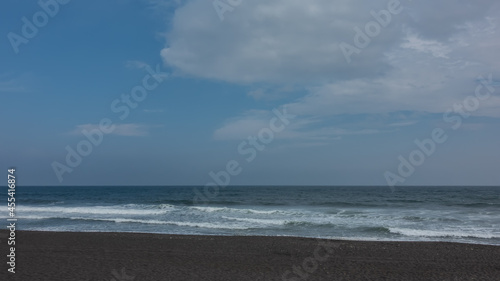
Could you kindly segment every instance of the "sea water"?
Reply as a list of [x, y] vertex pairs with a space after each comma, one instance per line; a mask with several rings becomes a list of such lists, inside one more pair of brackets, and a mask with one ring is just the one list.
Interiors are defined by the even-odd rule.
[[[361, 240], [396, 241], [446, 241], [500, 245], [500, 187], [399, 187], [394, 192], [387, 187], [357, 187], [353, 186], [339, 187], [277, 186], [262, 187], [244, 186], [223, 188], [212, 198], [206, 202], [194, 202], [195, 195], [194, 188], [203, 189], [199, 187], [155, 187], [133, 186], [99, 187], [27, 187], [19, 186], [16, 190], [16, 204], [17, 230], [100, 232], [104, 231], [204, 235], [241, 235], [286, 236]], [[7, 219], [8, 211], [0, 212], [0, 219]]]

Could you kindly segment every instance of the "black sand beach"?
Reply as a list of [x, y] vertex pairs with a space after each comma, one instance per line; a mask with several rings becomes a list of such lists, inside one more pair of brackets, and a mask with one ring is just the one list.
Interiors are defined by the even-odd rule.
[[[433, 242], [384, 242], [338, 241], [287, 237], [249, 237], [193, 236], [123, 233], [88, 233], [16, 231], [16, 274], [7, 273], [7, 260], [8, 250], [5, 238], [1, 239], [2, 267], [1, 280], [54, 280], [107, 280], [112, 281], [135, 280], [332, 280], [500, 280], [500, 247], [496, 246]], [[4, 237], [8, 231], [2, 230], [0, 234]]]

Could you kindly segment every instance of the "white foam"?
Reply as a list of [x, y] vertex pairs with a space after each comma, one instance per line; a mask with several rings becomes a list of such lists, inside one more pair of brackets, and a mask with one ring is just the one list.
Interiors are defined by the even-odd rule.
[[103, 221], [107, 221], [119, 223], [133, 223], [148, 224], [171, 225], [184, 226], [201, 228], [224, 229], [247, 229], [249, 228], [240, 225], [226, 224], [217, 223], [195, 222], [186, 222], [172, 221], [150, 220], [131, 219], [119, 218], [114, 218], [110, 219], [102, 218], [92, 218], [76, 217], [72, 217], [69, 219], [78, 220], [88, 220]]
[[56, 218], [62, 218], [64, 217], [48, 216], [35, 216], [31, 215], [25, 216], [20, 215], [19, 217], [18, 215], [18, 219], [22, 219], [35, 220], [47, 219]]
[[264, 211], [260, 210], [246, 209], [240, 209], [240, 211], [249, 213], [260, 214], [271, 214], [284, 213], [284, 212], [276, 210]]
[[192, 209], [198, 210], [204, 212], [216, 212], [228, 210], [230, 208], [222, 207], [189, 207]]
[[213, 212], [225, 212], [229, 213], [233, 212], [240, 213], [264, 214], [269, 214], [286, 213], [286, 212], [278, 210], [267, 210], [269, 211], [264, 210], [244, 209], [235, 208], [221, 207], [200, 207], [194, 206], [196, 207], [189, 207], [192, 209], [199, 211], [212, 213]]
[[453, 230], [445, 231], [427, 230], [423, 230], [400, 228], [388, 228], [391, 233], [403, 234], [401, 235], [416, 237], [445, 237], [468, 238], [481, 238], [485, 239], [500, 238], [500, 234], [471, 232], [459, 231]]
[[129, 208], [122, 206], [103, 206], [81, 207], [41, 207], [23, 206], [21, 205], [16, 208], [18, 212], [21, 217], [24, 213], [46, 213], [69, 214], [73, 213], [84, 214], [91, 214], [104, 215], [108, 214], [129, 215], [153, 215], [164, 214], [174, 209], [167, 207], [160, 209], [155, 209], [133, 208]]
[[284, 220], [272, 219], [260, 219], [248, 218], [244, 218], [230, 217], [222, 216], [222, 218], [232, 220], [244, 222], [248, 222], [257, 224], [262, 225], [283, 225], [287, 223], [289, 221]]

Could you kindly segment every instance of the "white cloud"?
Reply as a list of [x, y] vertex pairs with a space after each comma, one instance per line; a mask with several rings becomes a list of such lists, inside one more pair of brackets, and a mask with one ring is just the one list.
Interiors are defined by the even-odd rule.
[[12, 73], [0, 73], [0, 93], [2, 93], [25, 92], [29, 90], [26, 87], [27, 82], [32, 80], [32, 78], [30, 74], [25, 74], [15, 75]]
[[427, 3], [400, 1], [405, 8], [402, 13], [392, 16], [392, 21], [356, 58], [351, 64], [347, 63], [338, 45], [342, 42], [353, 43], [354, 27], [364, 27], [367, 22], [374, 20], [369, 11], [377, 11], [387, 8], [388, 0], [362, 0], [342, 1], [320, 0], [285, 0], [267, 1], [263, 0], [245, 1], [231, 12], [225, 15], [225, 20], [221, 22], [213, 8], [211, 1], [193, 0], [178, 9], [175, 14], [169, 34], [167, 45], [161, 54], [166, 63], [189, 75], [232, 82], [294, 82], [313, 83], [376, 77], [383, 75], [392, 67], [383, 55], [395, 48], [399, 48], [406, 36], [405, 29], [409, 28], [415, 32], [406, 46], [429, 52], [439, 57], [447, 57], [449, 39], [462, 31], [468, 23], [484, 20], [489, 16], [497, 16], [498, 6], [494, 0], [480, 0], [480, 4], [464, 3], [458, 4], [454, 1], [446, 0], [435, 1], [431, 6]]
[[239, 117], [233, 118], [227, 121], [221, 128], [217, 129], [214, 133], [214, 139], [219, 140], [246, 139], [248, 136], [255, 135], [261, 129], [269, 126], [269, 121], [271, 117], [268, 111], [253, 110], [247, 112]]
[[427, 40], [420, 38], [417, 34], [409, 33], [406, 38], [407, 42], [403, 43], [400, 47], [406, 48], [413, 49], [419, 52], [428, 53], [432, 54], [435, 58], [444, 58], [449, 59], [448, 55], [451, 51], [451, 49], [445, 45], [435, 40]]
[[298, 0], [256, 1], [245, 1], [221, 22], [213, 9], [211, 1], [194, 0], [177, 10], [173, 22], [173, 29], [169, 32], [167, 45], [161, 54], [166, 63], [189, 75], [232, 82], [286, 82], [334, 80], [358, 75], [365, 76], [372, 76], [383, 70], [385, 66], [380, 57], [388, 47], [387, 38], [396, 38], [400, 31], [395, 24], [387, 27], [380, 39], [372, 43], [369, 50], [360, 55], [360, 59], [354, 64], [347, 64], [343, 54], [337, 45], [343, 41], [351, 42], [354, 35], [353, 27], [363, 25], [371, 18], [370, 11], [386, 8], [388, 2], [384, 0], [366, 1], [362, 0], [344, 1], [317, 0], [307, 1]]
[[[165, 49], [160, 51], [165, 63], [185, 75], [236, 83], [256, 83], [260, 88], [247, 94], [258, 100], [265, 100], [279, 84], [291, 84], [304, 90], [306, 94], [285, 104], [291, 113], [299, 116], [280, 138], [294, 137], [316, 139], [331, 139], [351, 133], [377, 133], [385, 131], [381, 127], [369, 132], [364, 128], [348, 129], [334, 127], [325, 122], [305, 124], [314, 117], [326, 121], [329, 117], [344, 114], [383, 114], [402, 111], [442, 113], [474, 92], [479, 75], [493, 75], [494, 80], [500, 80], [500, 62], [497, 54], [500, 44], [497, 27], [499, 22], [500, 2], [493, 0], [479, 0], [475, 2], [444, 0], [435, 1], [431, 4], [418, 1], [401, 1], [404, 11], [392, 17], [391, 23], [360, 53], [353, 55], [352, 63], [347, 63], [339, 45], [342, 41], [353, 44], [354, 27], [363, 27], [373, 19], [369, 12], [385, 9], [389, 0], [355, 0], [349, 1], [309, 0], [245, 1], [220, 21], [210, 1], [191, 0], [176, 11]], [[216, 139], [245, 138], [249, 132], [257, 130], [266, 123], [266, 114], [260, 111], [251, 111], [231, 119], [213, 134]], [[500, 117], [500, 98], [497, 94], [481, 105], [474, 115]], [[415, 120], [396, 120], [385, 124], [393, 129], [412, 124]]]
[[[305, 146], [313, 145], [326, 144], [341, 139], [342, 136], [376, 134], [388, 131], [383, 129], [371, 129], [361, 128], [354, 126], [348, 128], [344, 127], [339, 127], [325, 124], [321, 119], [313, 117], [305, 117], [301, 117], [292, 119], [289, 125], [287, 125], [285, 130], [279, 132], [274, 135], [274, 139], [285, 141], [299, 141]], [[221, 127], [214, 132], [214, 139], [219, 140], [242, 140], [246, 139], [250, 136], [256, 136], [261, 129], [269, 128], [269, 122], [274, 116], [271, 111], [257, 110], [252, 110], [246, 112], [240, 116], [230, 119]]]
[[419, 123], [416, 121], [407, 121], [405, 122], [398, 122], [389, 124], [388, 126], [393, 127], [404, 127], [413, 125]]
[[[321, 115], [368, 113], [383, 113], [399, 111], [419, 111], [435, 113], [443, 113], [458, 103], [462, 103], [467, 96], [473, 95], [478, 84], [477, 77], [481, 74], [484, 78], [491, 74], [494, 80], [500, 80], [500, 61], [494, 58], [497, 54], [492, 50], [493, 46], [500, 47], [500, 41], [497, 37], [493, 37], [490, 31], [479, 31], [476, 25], [470, 24], [467, 29], [450, 38], [447, 43], [435, 43], [423, 44], [412, 35], [408, 35], [415, 40], [413, 45], [386, 53], [387, 62], [391, 65], [391, 70], [381, 77], [373, 78], [358, 78], [345, 81], [332, 82], [310, 88], [308, 95], [289, 104], [289, 108], [294, 114]], [[500, 98], [497, 87], [496, 95], [481, 104], [480, 108], [472, 114], [480, 116], [500, 117]], [[468, 44], [455, 44], [458, 40]]]
[[264, 89], [256, 89], [258, 90], [254, 90], [247, 93], [247, 95], [255, 99], [255, 100], [259, 100], [263, 98], [264, 97], [266, 93]]
[[13, 79], [14, 80], [0, 81], [0, 92], [23, 92], [26, 90], [18, 81]]

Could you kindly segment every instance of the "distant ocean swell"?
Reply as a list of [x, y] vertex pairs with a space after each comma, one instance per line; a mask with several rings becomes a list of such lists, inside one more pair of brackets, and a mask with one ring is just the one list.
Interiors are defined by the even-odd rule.
[[[20, 229], [54, 231], [103, 231], [222, 235], [260, 235], [309, 237], [366, 240], [405, 241], [449, 241], [500, 245], [500, 188], [415, 188], [393, 193], [384, 189], [372, 187], [344, 188], [269, 187], [263, 188], [232, 188], [229, 194], [221, 193], [220, 198], [208, 206], [199, 206], [189, 203], [190, 191], [186, 188], [142, 188], [119, 187], [98, 189], [94, 188], [37, 188], [33, 187], [18, 196], [17, 216]], [[104, 194], [112, 195], [102, 199]]]

